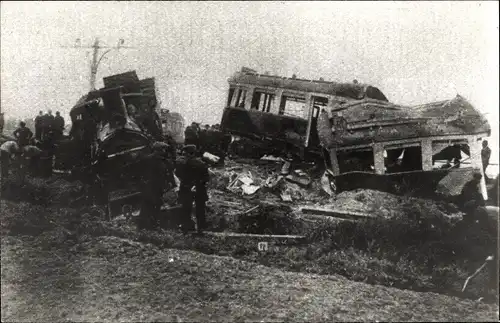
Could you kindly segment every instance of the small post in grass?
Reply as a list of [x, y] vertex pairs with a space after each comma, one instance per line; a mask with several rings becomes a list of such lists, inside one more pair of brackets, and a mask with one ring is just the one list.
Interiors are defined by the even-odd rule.
[[268, 249], [268, 243], [266, 242], [258, 242], [258, 250], [261, 251], [267, 251]]

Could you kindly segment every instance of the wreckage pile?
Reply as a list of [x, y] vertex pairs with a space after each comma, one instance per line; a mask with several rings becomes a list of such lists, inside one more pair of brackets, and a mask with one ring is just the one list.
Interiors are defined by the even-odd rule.
[[416, 198], [407, 196], [399, 196], [384, 192], [368, 189], [359, 189], [351, 191], [344, 191], [337, 195], [330, 205], [339, 210], [360, 212], [381, 218], [389, 219], [401, 214], [406, 214], [409, 220], [414, 220], [418, 221], [432, 218], [434, 220], [442, 222], [450, 222], [454, 223], [462, 219], [463, 213], [454, 205], [450, 203], [420, 198]]
[[[312, 165], [302, 165], [301, 169], [293, 171], [287, 176], [280, 175], [281, 165], [279, 161], [256, 160], [243, 162], [228, 161], [227, 167], [211, 169], [210, 196], [208, 207], [208, 218], [212, 223], [211, 230], [220, 231], [229, 230], [239, 232], [246, 232], [237, 226], [238, 218], [244, 218], [243, 222], [248, 223], [250, 218], [259, 223], [257, 214], [263, 210], [268, 213], [267, 218], [280, 217], [284, 219], [288, 217], [295, 221], [295, 229], [285, 230], [288, 234], [306, 234], [297, 231], [299, 227], [305, 227], [301, 210], [307, 208], [313, 211], [320, 207], [326, 215], [324, 219], [332, 219], [336, 213], [355, 214], [357, 219], [388, 219], [399, 218], [403, 215], [402, 221], [418, 223], [422, 225], [433, 227], [441, 227], [455, 223], [462, 219], [463, 215], [456, 206], [450, 203], [406, 196], [399, 196], [389, 193], [368, 189], [360, 189], [342, 192], [335, 196], [329, 196], [323, 189], [321, 181], [321, 174]], [[276, 235], [279, 230], [266, 228]], [[267, 230], [262, 230], [254, 233], [262, 233]]]
[[212, 179], [209, 188], [217, 190], [225, 190], [242, 196], [246, 199], [255, 199], [264, 200], [272, 203], [281, 201], [288, 202], [296, 201], [318, 203], [325, 199], [326, 195], [322, 192], [318, 178], [318, 170], [312, 165], [304, 164], [302, 168], [294, 170], [290, 174], [280, 175], [281, 163], [271, 160], [262, 159], [254, 161], [247, 160], [243, 163], [234, 161], [228, 161], [225, 168], [212, 169], [211, 172]]

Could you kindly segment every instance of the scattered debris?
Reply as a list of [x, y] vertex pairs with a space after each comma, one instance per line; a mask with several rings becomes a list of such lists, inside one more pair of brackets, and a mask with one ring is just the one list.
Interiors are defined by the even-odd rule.
[[242, 215], [247, 214], [258, 208], [259, 208], [260, 205], [257, 205], [253, 207], [246, 211], [241, 214], [244, 214]]
[[280, 182], [283, 178], [283, 176], [275, 174], [274, 174], [270, 176], [265, 180], [265, 187], [272, 189], [276, 187]]
[[220, 159], [221, 158], [208, 152], [205, 152], [202, 157], [203, 159], [204, 160], [214, 165], [218, 163]]
[[299, 176], [290, 174], [286, 176], [286, 179], [291, 182], [294, 183], [298, 184], [304, 187], [309, 187], [312, 181], [311, 182], [311, 178], [310, 178], [306, 175]]
[[284, 159], [280, 157], [276, 157], [271, 155], [266, 155], [262, 157], [261, 160], [271, 161], [278, 162], [283, 162], [284, 160]]
[[321, 187], [323, 191], [323, 192], [327, 193], [330, 197], [334, 197], [335, 196], [335, 192], [332, 188], [332, 182], [327, 174], [328, 174], [327, 171], [325, 171], [321, 178], [320, 183], [321, 181]]
[[292, 198], [290, 194], [286, 193], [281, 193], [280, 195], [283, 201], [288, 202], [292, 202]]
[[245, 184], [241, 186], [243, 193], [244, 194], [249, 195], [253, 195], [256, 191], [260, 189], [260, 186], [253, 185], [249, 185]]

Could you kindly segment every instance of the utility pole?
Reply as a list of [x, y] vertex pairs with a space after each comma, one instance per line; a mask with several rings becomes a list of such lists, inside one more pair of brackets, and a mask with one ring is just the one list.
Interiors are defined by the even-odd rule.
[[[124, 40], [120, 39], [117, 45], [113, 47], [107, 46], [99, 46], [99, 38], [96, 38], [92, 46], [81, 46], [80, 39], [76, 39], [75, 45], [68, 48], [92, 48], [93, 50], [93, 54], [91, 63], [90, 68], [90, 80], [89, 85], [90, 91], [95, 90], [96, 77], [99, 64], [104, 57], [109, 52], [114, 49], [127, 48], [135, 48], [133, 47], [123, 46]], [[109, 48], [102, 54], [99, 58], [99, 50], [105, 48]], [[63, 46], [65, 49], [69, 46]]]

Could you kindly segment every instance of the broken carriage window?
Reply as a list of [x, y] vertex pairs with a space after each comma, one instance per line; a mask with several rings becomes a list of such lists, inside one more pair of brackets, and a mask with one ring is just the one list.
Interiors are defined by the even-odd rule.
[[470, 153], [468, 144], [467, 140], [436, 140], [432, 142], [432, 148], [433, 154], [432, 159], [433, 169], [442, 169], [459, 168], [463, 162], [468, 163]]
[[366, 172], [375, 173], [374, 162], [374, 157], [372, 149], [366, 149], [362, 150], [351, 151], [353, 150], [345, 151], [338, 151], [338, 157], [340, 173], [353, 172]]
[[274, 99], [275, 95], [272, 93], [267, 92], [260, 90], [255, 90], [252, 100], [251, 109], [260, 111], [265, 112], [270, 112], [271, 107], [274, 103]]
[[411, 146], [401, 147], [385, 147], [384, 156], [384, 164], [386, 173], [393, 173], [409, 171], [413, 171], [422, 170], [422, 158], [421, 147], [419, 143], [415, 144], [411, 144]]
[[229, 94], [230, 98], [228, 100], [230, 103], [230, 107], [237, 108], [245, 108], [245, 103], [247, 91], [246, 89], [231, 89]]
[[235, 90], [234, 88], [230, 88], [229, 91], [227, 106], [231, 106], [231, 104]]
[[289, 116], [297, 118], [306, 119], [307, 117], [307, 111], [305, 97], [288, 95], [283, 95], [282, 98], [279, 113], [281, 115]]
[[317, 118], [319, 116], [319, 112], [323, 109], [328, 105], [328, 98], [315, 96], [312, 96], [313, 104], [313, 116], [312, 114], [313, 119]]

